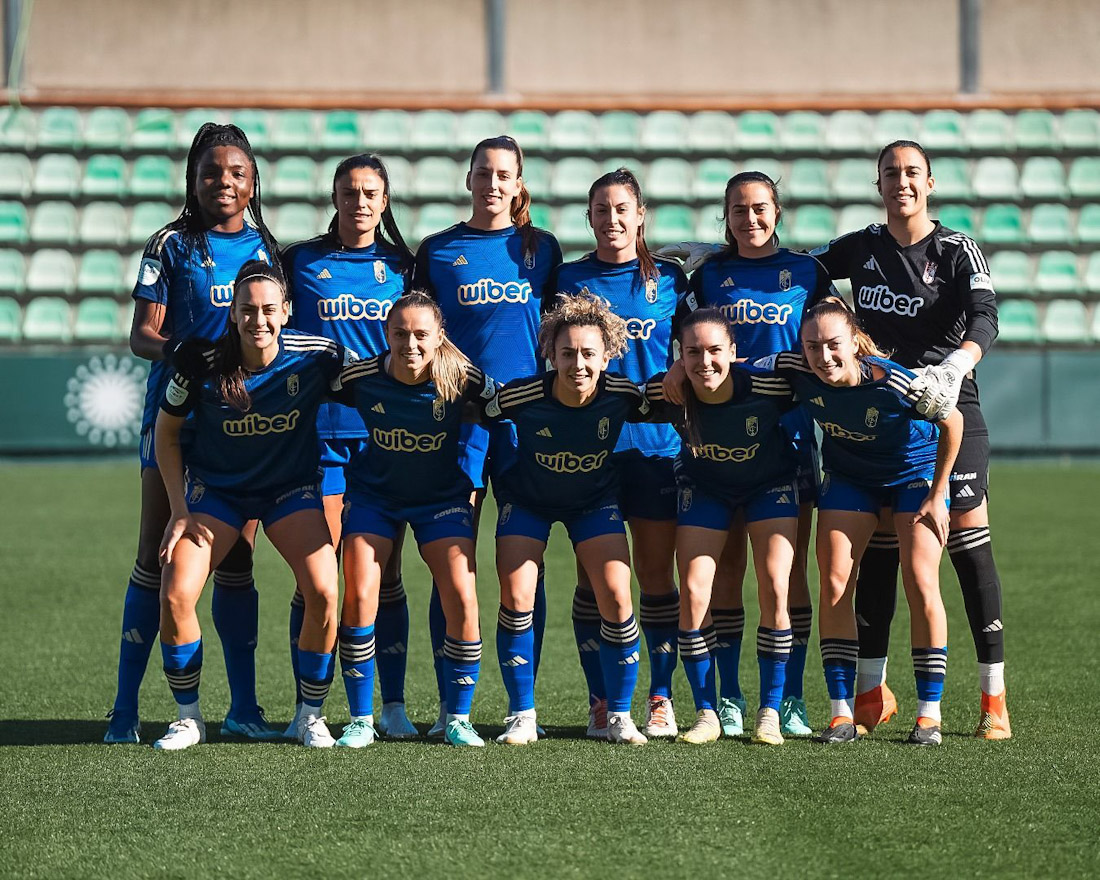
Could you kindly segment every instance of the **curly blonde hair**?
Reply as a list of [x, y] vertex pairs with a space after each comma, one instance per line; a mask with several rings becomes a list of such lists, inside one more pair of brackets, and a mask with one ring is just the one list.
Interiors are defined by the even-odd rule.
[[608, 356], [612, 359], [620, 358], [628, 348], [627, 326], [625, 321], [611, 310], [604, 299], [590, 294], [582, 293], [573, 295], [559, 293], [553, 309], [542, 317], [539, 333], [539, 345], [541, 354], [548, 359], [553, 356], [556, 340], [561, 332], [568, 327], [594, 327], [600, 330]]

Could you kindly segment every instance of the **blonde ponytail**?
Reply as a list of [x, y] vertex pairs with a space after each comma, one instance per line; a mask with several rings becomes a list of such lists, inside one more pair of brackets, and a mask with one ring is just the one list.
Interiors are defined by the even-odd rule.
[[437, 397], [446, 403], [452, 403], [460, 399], [464, 390], [472, 364], [456, 345], [446, 335], [444, 316], [436, 300], [424, 291], [414, 290], [401, 296], [393, 304], [387, 318], [387, 327], [394, 314], [409, 308], [422, 308], [431, 312], [442, 335], [442, 340], [434, 355], [429, 367], [430, 376], [436, 390]]

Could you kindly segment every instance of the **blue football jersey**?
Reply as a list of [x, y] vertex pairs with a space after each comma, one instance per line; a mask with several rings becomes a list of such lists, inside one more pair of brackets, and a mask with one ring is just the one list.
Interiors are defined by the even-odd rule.
[[582, 407], [570, 407], [553, 396], [554, 371], [511, 381], [482, 406], [482, 416], [486, 421], [509, 420], [515, 422], [518, 441], [516, 456], [493, 485], [500, 500], [517, 504], [556, 519], [615, 502], [618, 492], [617, 475], [609, 460], [625, 422], [647, 419], [649, 406], [638, 387], [621, 375], [602, 373], [594, 399]]
[[245, 386], [252, 400], [249, 410], [243, 413], [223, 400], [214, 377], [193, 380], [176, 373], [168, 383], [161, 406], [166, 412], [180, 417], [191, 413], [189, 442], [184, 448], [184, 464], [193, 475], [210, 487], [251, 495], [266, 495], [290, 486], [300, 486], [318, 478], [320, 452], [316, 430], [317, 411], [349, 356], [343, 347], [332, 340], [284, 329], [277, 340], [280, 350], [271, 364], [246, 376]]
[[[158, 303], [166, 308], [161, 333], [164, 337], [219, 339], [226, 329], [236, 275], [243, 264], [256, 258], [270, 263], [270, 256], [258, 231], [246, 224], [238, 233], [205, 232], [210, 259], [204, 260], [200, 252], [186, 245], [179, 231], [166, 227], [151, 237], [146, 244], [132, 297]], [[142, 426], [143, 431], [151, 427], [172, 371], [168, 362], [153, 361], [149, 372]]]
[[[934, 473], [939, 429], [918, 413], [913, 404], [919, 396], [909, 390], [915, 374], [900, 365], [886, 359], [867, 357], [863, 364], [863, 381], [858, 386], [834, 387], [815, 376], [799, 352], [784, 352], [764, 361], [774, 363], [775, 370], [789, 379], [802, 405], [820, 426], [823, 434], [822, 451], [824, 472], [837, 473], [854, 484], [875, 487], [896, 486], [918, 479], [930, 479]], [[879, 367], [886, 372], [882, 379], [873, 379], [871, 366]]]
[[[620, 264], [606, 263], [591, 253], [582, 258], [559, 266], [552, 281], [553, 292], [569, 294], [589, 293], [605, 300], [613, 312], [626, 320], [630, 347], [623, 357], [610, 362], [608, 370], [622, 374], [640, 385], [657, 372], [666, 370], [672, 363], [672, 327], [677, 305], [687, 288], [687, 280], [679, 264], [655, 257], [659, 278], [642, 280], [638, 260]], [[627, 424], [620, 436], [616, 451], [632, 449], [653, 456], [675, 456], [680, 450], [680, 439], [673, 428], [665, 424]]]
[[662, 384], [664, 373], [655, 376], [647, 383], [645, 393], [653, 408], [652, 419], [671, 422], [683, 440], [683, 446], [678, 458], [677, 481], [682, 488], [699, 488], [712, 495], [734, 501], [782, 482], [794, 480], [798, 460], [781, 422], [797, 405], [792, 387], [786, 379], [774, 373], [755, 367], [736, 365], [731, 368], [732, 397], [726, 402], [710, 403], [692, 399], [692, 425], [686, 421], [685, 408], [666, 401]]
[[522, 234], [516, 227], [486, 232], [461, 223], [426, 238], [418, 248], [412, 287], [429, 292], [436, 299], [444, 315], [448, 335], [471, 361], [501, 382], [535, 373], [541, 365], [536, 351], [541, 303], [552, 271], [561, 261], [561, 250], [555, 238], [544, 230], [536, 230], [537, 246], [533, 254], [525, 254]]
[[[282, 259], [288, 282], [293, 310], [291, 325], [306, 332], [336, 340], [362, 357], [370, 357], [386, 350], [385, 321], [393, 304], [406, 290], [406, 268], [402, 255], [384, 242], [358, 249], [342, 247], [330, 234], [292, 245], [285, 252]], [[318, 432], [321, 439], [366, 437], [366, 428], [356, 409], [331, 401], [322, 406], [318, 420]]]
[[435, 504], [468, 497], [473, 490], [472, 483], [459, 465], [458, 454], [459, 436], [466, 404], [479, 399], [489, 400], [496, 394], [495, 383], [475, 367], [470, 367], [461, 399], [447, 403], [437, 395], [435, 385], [431, 381], [409, 386], [392, 377], [385, 368], [388, 351], [350, 366], [341, 373], [337, 399], [357, 408], [368, 430], [370, 453], [353, 457], [350, 469], [348, 490], [367, 493], [394, 507], [408, 507]]

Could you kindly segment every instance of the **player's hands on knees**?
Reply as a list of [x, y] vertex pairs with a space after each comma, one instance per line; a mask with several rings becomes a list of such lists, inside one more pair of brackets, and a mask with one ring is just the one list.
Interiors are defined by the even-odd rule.
[[916, 525], [922, 521], [933, 531], [942, 547], [946, 545], [948, 538], [950, 522], [950, 516], [949, 509], [942, 495], [935, 493], [930, 493], [925, 499], [911, 521], [911, 525]]
[[686, 377], [686, 372], [682, 360], [677, 359], [669, 368], [662, 381], [662, 387], [665, 398], [674, 405], [683, 406], [685, 401], [683, 387]]
[[197, 520], [189, 513], [172, 519], [166, 528], [159, 552], [159, 558], [162, 566], [170, 564], [176, 547], [180, 540], [186, 537], [190, 539], [199, 546], [210, 546], [213, 542], [213, 532]]

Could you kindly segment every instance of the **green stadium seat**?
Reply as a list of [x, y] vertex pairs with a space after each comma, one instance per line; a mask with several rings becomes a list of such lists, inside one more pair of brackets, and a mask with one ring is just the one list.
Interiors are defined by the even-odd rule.
[[1042, 325], [1042, 334], [1045, 342], [1059, 344], [1089, 343], [1093, 341], [1090, 331], [1086, 306], [1080, 300], [1053, 300], [1047, 304]]
[[1100, 308], [1094, 308], [1089, 331], [1092, 341], [1096, 342], [1100, 342]]
[[709, 154], [728, 154], [732, 149], [736, 141], [736, 123], [729, 113], [714, 111], [704, 111], [692, 114], [689, 121], [688, 146], [694, 153]]
[[423, 240], [427, 236], [451, 227], [459, 220], [459, 210], [455, 205], [442, 203], [429, 203], [420, 207], [414, 229], [413, 238], [417, 241]]
[[972, 197], [972, 188], [966, 160], [955, 157], [936, 158], [933, 164], [933, 177], [935, 182], [934, 193], [939, 199], [953, 201], [966, 201]]
[[828, 178], [828, 163], [824, 160], [816, 158], [795, 159], [791, 165], [791, 172], [786, 188], [787, 193], [794, 201], [828, 201], [831, 197]]
[[282, 110], [272, 114], [272, 125], [269, 144], [272, 148], [279, 151], [294, 152], [305, 152], [317, 148], [314, 114], [307, 110]]
[[0, 251], [0, 293], [21, 295], [25, 288], [25, 282], [26, 264], [24, 256], [18, 251], [5, 249]]
[[1017, 200], [1020, 195], [1017, 177], [1017, 166], [1013, 160], [1004, 156], [984, 156], [978, 160], [975, 166], [973, 185], [975, 195], [980, 199], [995, 200]]
[[38, 120], [36, 143], [39, 149], [66, 151], [77, 151], [83, 146], [82, 119], [78, 110], [71, 107], [47, 107], [40, 113]]
[[378, 110], [370, 113], [367, 119], [367, 135], [366, 150], [375, 151], [385, 154], [401, 152], [407, 150], [411, 126], [410, 114], [402, 110]]
[[[643, 137], [643, 120], [638, 114], [628, 111], [613, 111], [601, 114], [598, 118], [599, 127], [598, 142], [600, 150], [632, 153], [637, 151]], [[679, 152], [678, 148], [672, 152]]]
[[408, 144], [415, 150], [437, 152], [449, 151], [455, 147], [455, 114], [448, 110], [427, 110], [414, 114]]
[[1049, 156], [1037, 156], [1026, 159], [1020, 177], [1020, 190], [1026, 199], [1063, 199], [1068, 195], [1064, 167], [1059, 159]]
[[964, 134], [964, 121], [961, 113], [954, 110], [932, 110], [925, 113], [921, 121], [921, 134], [918, 140], [928, 150], [933, 152], [944, 151], [957, 151], [966, 149]]
[[77, 241], [78, 218], [76, 208], [68, 201], [40, 202], [35, 209], [31, 220], [30, 231], [30, 239], [37, 244], [72, 245]]
[[614, 171], [620, 168], [625, 168], [634, 173], [638, 180], [643, 181], [645, 169], [638, 156], [610, 156], [596, 160], [600, 175]]
[[121, 256], [115, 250], [89, 250], [82, 256], [76, 284], [76, 289], [79, 294], [96, 294], [113, 295], [121, 293], [127, 285]]
[[530, 110], [522, 110], [511, 113], [507, 120], [505, 129], [509, 135], [516, 139], [526, 153], [530, 151], [543, 151], [549, 143], [551, 124], [550, 119], [544, 111]]
[[[539, 157], [525, 157], [523, 175], [524, 184], [531, 193], [534, 200], [538, 201], [548, 199], [551, 191], [552, 164], [549, 160]], [[465, 190], [464, 181], [460, 183], [460, 192]]]
[[1037, 303], [1030, 300], [1008, 300], [1000, 305], [998, 310], [999, 342], [1035, 344], [1041, 341]]
[[128, 241], [132, 244], [141, 244], [148, 240], [152, 235], [178, 217], [180, 210], [167, 203], [159, 202], [142, 202], [134, 206], [129, 227]]
[[82, 212], [79, 230], [80, 241], [85, 245], [100, 246], [120, 246], [127, 240], [128, 224], [125, 210], [122, 205], [114, 202], [93, 202], [86, 205]]
[[1057, 203], [1045, 203], [1032, 206], [1028, 232], [1028, 237], [1032, 243], [1044, 245], [1058, 245], [1063, 246], [1073, 243], [1075, 239], [1070, 210], [1066, 205]]
[[73, 326], [74, 340], [78, 342], [121, 342], [126, 336], [119, 322], [119, 305], [114, 299], [103, 297], [91, 297], [81, 300], [77, 306]]
[[1038, 259], [1036, 275], [1036, 288], [1041, 295], [1048, 296], [1071, 295], [1081, 293], [1083, 286], [1078, 278], [1077, 257], [1073, 252], [1056, 250], [1043, 252]]
[[129, 144], [132, 149], [140, 151], [157, 152], [166, 152], [172, 149], [176, 141], [176, 113], [168, 108], [144, 108], [136, 114], [134, 125]]
[[593, 160], [582, 158], [566, 158], [558, 160], [555, 164], [552, 182], [552, 190], [554, 199], [586, 201], [590, 185], [600, 176], [600, 168]]
[[937, 211], [937, 218], [943, 226], [971, 237], [977, 237], [977, 224], [974, 212], [968, 205], [943, 205]]
[[535, 203], [529, 207], [529, 213], [532, 224], [536, 227], [548, 230], [552, 228], [552, 210], [547, 204]]
[[1068, 110], [1062, 115], [1060, 122], [1060, 137], [1062, 145], [1068, 149], [1078, 151], [1095, 151], [1100, 145], [1100, 114], [1097, 110], [1081, 108]]
[[30, 194], [33, 176], [33, 172], [30, 160], [25, 155], [7, 154], [0, 154], [0, 196], [25, 198]]
[[[672, 111], [656, 111], [647, 114], [644, 119], [640, 142], [642, 148], [649, 152], [668, 155], [684, 154], [688, 152], [689, 120], [683, 113]], [[612, 148], [630, 150], [629, 143]]]
[[899, 140], [905, 140], [920, 141], [921, 133], [921, 122], [919, 117], [913, 112], [901, 110], [887, 110], [876, 114], [873, 121], [873, 131], [872, 140], [877, 151], [887, 144]]
[[1069, 173], [1068, 182], [1070, 194], [1075, 198], [1100, 199], [1100, 157], [1082, 157], [1074, 160]]
[[1085, 272], [1084, 282], [1084, 286], [1086, 293], [1093, 297], [1100, 295], [1100, 251], [1095, 251], [1090, 254]]
[[990, 273], [996, 292], [1000, 296], [1020, 296], [1031, 297], [1034, 293], [1031, 258], [1024, 252], [1011, 250], [999, 250], [989, 259]]
[[794, 111], [785, 114], [782, 118], [782, 127], [780, 135], [780, 143], [784, 152], [792, 153], [818, 155], [824, 152], [826, 143], [826, 119], [820, 113], [812, 111]]
[[647, 225], [647, 241], [650, 237], [656, 245], [685, 241], [690, 239], [694, 230], [694, 216], [691, 209], [683, 206], [675, 205], [666, 205], [655, 211], [651, 211], [648, 216], [657, 215], [651, 227]]
[[166, 198], [183, 195], [184, 182], [182, 169], [177, 175], [175, 164], [167, 155], [144, 155], [137, 158], [131, 165], [130, 194], [134, 197], [143, 199]]
[[439, 201], [455, 199], [458, 187], [463, 185], [467, 169], [452, 159], [438, 156], [430, 156], [416, 162], [413, 193], [420, 199]]
[[723, 199], [727, 182], [736, 172], [736, 168], [733, 162], [727, 159], [704, 159], [697, 164], [695, 169], [694, 194], [697, 199], [710, 203], [719, 202]]
[[1014, 122], [1015, 143], [1018, 149], [1026, 151], [1037, 151], [1047, 152], [1060, 149], [1061, 144], [1058, 138], [1055, 117], [1050, 111], [1043, 109], [1029, 109], [1017, 113]]
[[36, 161], [33, 188], [37, 196], [55, 196], [72, 198], [77, 193], [81, 174], [79, 163], [75, 157], [69, 154], [45, 154]]
[[24, 244], [29, 240], [29, 220], [26, 209], [22, 202], [15, 202], [5, 201], [0, 203], [0, 244], [8, 245], [13, 244], [19, 245]]
[[1001, 153], [1013, 150], [1014, 138], [1012, 121], [1003, 111], [995, 109], [981, 109], [972, 111], [967, 115], [966, 126], [966, 143], [974, 153], [994, 152]]
[[984, 211], [981, 228], [980, 239], [984, 242], [997, 245], [1010, 244], [1022, 244], [1025, 240], [1023, 214], [1019, 206], [1011, 204], [990, 204]]
[[100, 150], [121, 151], [127, 148], [131, 133], [131, 119], [124, 109], [112, 107], [98, 107], [91, 110], [85, 118], [84, 133], [84, 146], [91, 150]]
[[231, 112], [230, 122], [243, 130], [255, 154], [267, 150], [270, 145], [272, 123], [268, 111], [255, 109], [242, 109]]
[[[224, 111], [208, 108], [193, 108], [183, 112], [178, 122], [175, 149], [179, 151], [187, 151], [190, 147], [196, 134], [202, 125], [208, 122], [221, 123], [225, 117]], [[257, 148], [253, 141], [253, 149]]]
[[661, 201], [682, 201], [690, 200], [692, 196], [695, 172], [690, 163], [683, 159], [669, 158], [658, 158], [651, 163], [644, 178], [644, 191], [646, 198]]
[[842, 159], [836, 165], [836, 175], [833, 186], [833, 191], [837, 199], [844, 202], [855, 201], [867, 202], [871, 201], [878, 202], [879, 198], [874, 182], [877, 176], [874, 159]]
[[563, 205], [559, 210], [554, 232], [564, 247], [573, 247], [594, 246], [594, 239], [592, 229], [588, 224], [587, 215], [587, 204], [581, 203]]
[[741, 151], [756, 151], [766, 154], [776, 154], [781, 148], [780, 138], [781, 124], [779, 118], [773, 113], [768, 111], [748, 111], [737, 115], [737, 148]]
[[0, 297], [0, 342], [6, 342], [10, 343], [17, 342], [21, 339], [21, 311], [17, 301], [8, 297]]
[[[787, 244], [798, 249], [808, 249], [824, 245], [833, 238], [837, 222], [836, 213], [832, 208], [822, 205], [810, 205], [802, 205], [794, 212], [784, 212], [782, 226], [786, 228], [786, 234], [781, 227], [780, 234]], [[787, 219], [793, 215], [793, 219]]]
[[320, 143], [321, 149], [327, 152], [337, 152], [347, 155], [357, 154], [362, 150], [364, 141], [359, 112], [348, 110], [336, 110], [328, 112], [324, 115]]
[[62, 298], [49, 296], [32, 299], [24, 311], [23, 330], [23, 339], [28, 342], [49, 343], [66, 343], [72, 341], [72, 317], [69, 303]]
[[881, 206], [863, 205], [848, 205], [842, 208], [838, 216], [836, 231], [836, 237], [856, 230], [863, 229], [870, 225], [883, 222], [883, 211]]
[[311, 204], [289, 203], [281, 206], [276, 213], [272, 227], [272, 231], [280, 243], [284, 245], [312, 238], [322, 233], [328, 218], [323, 221], [319, 218], [319, 211]]
[[1078, 220], [1077, 229], [1077, 239], [1084, 244], [1100, 244], [1100, 204], [1091, 203], [1082, 207]]
[[315, 188], [315, 196], [318, 200], [322, 200], [331, 203], [335, 171], [343, 157], [338, 155], [327, 157], [318, 163], [314, 184]]
[[599, 135], [599, 122], [593, 114], [587, 111], [565, 110], [554, 115], [550, 135], [550, 147], [556, 150], [575, 152], [593, 153], [597, 150]]
[[317, 167], [314, 161], [306, 156], [287, 156], [276, 161], [270, 191], [276, 198], [286, 200], [308, 200], [315, 196], [315, 183], [317, 179]]
[[724, 243], [725, 227], [721, 209], [717, 206], [706, 205], [695, 212], [696, 216], [695, 227], [692, 239], [694, 241], [715, 242]]
[[[408, 239], [409, 234], [414, 222], [415, 216], [415, 212], [412, 206], [406, 201], [399, 201], [391, 198], [389, 205], [392, 214], [396, 223], [404, 238]], [[326, 220], [332, 218], [325, 214]]]
[[127, 162], [119, 155], [97, 154], [89, 157], [85, 165], [81, 191], [84, 196], [121, 198], [126, 190]]
[[[458, 114], [452, 143], [457, 147], [466, 150], [471, 150], [479, 141], [507, 133], [505, 120], [502, 114], [494, 110], [470, 110]], [[519, 140], [521, 148], [526, 146]]]
[[873, 124], [871, 116], [862, 111], [850, 110], [833, 112], [828, 118], [826, 126], [826, 145], [832, 153], [866, 153], [876, 149], [873, 138]]
[[7, 107], [0, 107], [0, 147], [16, 150], [27, 150], [33, 145], [36, 125], [34, 114], [24, 108]]
[[[389, 179], [389, 185], [391, 200], [395, 198], [408, 199], [410, 195], [413, 182], [413, 171], [411, 163], [403, 157], [395, 156], [383, 159]], [[331, 177], [326, 182], [331, 185]]]
[[756, 157], [745, 159], [737, 163], [734, 173], [738, 173], [746, 171], [756, 171], [766, 175], [780, 186], [780, 190], [783, 194], [789, 185], [785, 175], [783, 163], [773, 158]]

